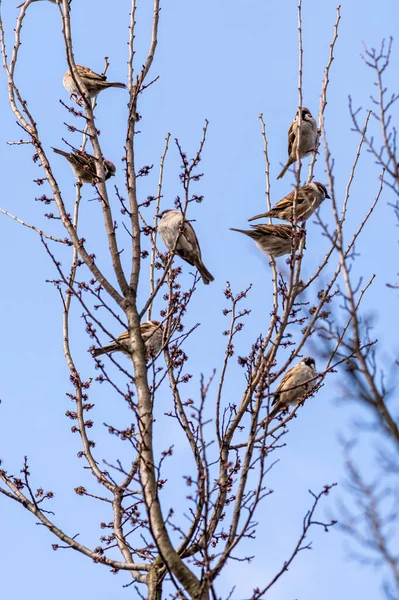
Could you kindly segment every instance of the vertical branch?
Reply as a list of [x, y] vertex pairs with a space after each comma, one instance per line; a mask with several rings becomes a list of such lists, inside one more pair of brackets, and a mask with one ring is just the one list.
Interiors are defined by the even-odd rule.
[[[262, 112], [258, 117], [261, 123], [262, 136], [263, 140], [263, 152], [265, 160], [265, 194], [267, 209], [269, 211], [271, 210], [271, 206], [270, 191], [271, 187], [270, 182], [270, 164], [268, 154], [268, 145], [265, 126], [264, 118]], [[271, 217], [268, 222], [272, 223]]]
[[296, 225], [296, 213], [297, 191], [299, 189], [300, 185], [301, 159], [299, 150], [300, 148], [302, 121], [302, 114], [301, 110], [303, 106], [303, 90], [302, 86], [303, 82], [303, 52], [302, 29], [302, 0], [298, 0], [297, 14], [298, 26], [298, 107], [297, 140], [296, 158], [298, 167], [296, 173], [296, 192], [293, 203], [294, 230]]
[[[302, 85], [303, 79], [303, 52], [302, 29], [302, 0], [298, 0], [297, 16], [298, 20], [298, 82], [298, 105], [301, 109], [303, 105], [303, 89]], [[298, 148], [299, 146], [299, 140], [298, 142]]]
[[[155, 287], [155, 263], [156, 249], [157, 233], [158, 217], [162, 192], [164, 166], [165, 160], [169, 145], [170, 135], [170, 132], [165, 139], [165, 144], [164, 151], [161, 158], [159, 176], [154, 219], [154, 229], [151, 243], [152, 247], [151, 252], [150, 275], [150, 298], [154, 299]], [[148, 307], [148, 320], [151, 320], [153, 300]]]
[[[129, 113], [126, 142], [126, 172], [132, 231], [132, 264], [129, 293], [125, 308], [128, 319], [138, 401], [139, 447], [140, 478], [151, 531], [158, 550], [167, 567], [190, 594], [195, 597], [198, 593], [200, 583], [197, 578], [181, 559], [174, 548], [167, 531], [158, 493], [158, 483], [156, 475], [153, 447], [153, 429], [152, 398], [148, 383], [144, 348], [140, 332], [140, 321], [136, 304], [136, 300], [140, 269], [140, 235], [137, 193], [137, 181], [135, 170], [134, 142], [137, 100], [140, 90], [152, 64], [157, 43], [159, 16], [159, 0], [154, 0], [153, 11], [152, 37], [146, 61], [135, 83], [130, 90]], [[132, 27], [134, 20], [133, 13], [131, 24], [131, 54], [134, 37]]]
[[134, 31], [136, 22], [135, 19], [136, 5], [136, 1], [132, 0], [129, 28], [129, 39], [128, 44], [129, 48], [128, 69], [128, 90], [131, 95], [133, 88], [134, 62], [134, 37], [135, 39]]
[[327, 92], [329, 81], [330, 70], [334, 59], [334, 50], [338, 37], [338, 33], [339, 25], [341, 18], [341, 5], [338, 5], [336, 10], [337, 14], [336, 21], [334, 25], [333, 36], [332, 42], [329, 47], [329, 56], [327, 64], [324, 70], [324, 74], [321, 93], [320, 100], [319, 119], [320, 127], [322, 122], [324, 127], [324, 112], [327, 105]]
[[[268, 145], [265, 125], [262, 112], [259, 116], [261, 124], [263, 143], [263, 151], [265, 162], [265, 193], [267, 209], [269, 212], [271, 209], [271, 200], [270, 193], [271, 189], [270, 176], [270, 164], [268, 154]], [[270, 256], [270, 263], [272, 271], [273, 299], [273, 312], [274, 318], [272, 319], [273, 325], [275, 316], [278, 314], [278, 299], [277, 276], [276, 259], [272, 256]], [[272, 224], [272, 220], [269, 216], [269, 223]]]
[[[330, 70], [334, 59], [334, 50], [338, 37], [338, 30], [341, 17], [341, 5], [338, 5], [336, 10], [337, 14], [336, 21], [334, 25], [333, 38], [329, 48], [329, 56], [327, 64], [324, 70], [324, 75], [322, 85], [320, 100], [320, 104], [318, 116], [319, 124], [319, 130], [324, 129], [324, 114], [327, 103], [327, 92], [329, 81]], [[313, 155], [312, 160], [309, 166], [309, 170], [307, 183], [312, 182], [314, 166], [317, 160], [317, 151]], [[318, 135], [317, 148], [320, 143]]]
[[70, 16], [70, 9], [68, 0], [63, 0], [63, 12], [59, 4], [62, 21], [62, 28], [65, 45], [67, 62], [73, 78], [83, 99], [85, 107], [87, 129], [90, 135], [91, 142], [96, 160], [96, 168], [98, 177], [98, 181], [97, 185], [100, 197], [104, 220], [113, 267], [114, 272], [123, 296], [127, 295], [129, 288], [122, 266], [116, 238], [114, 222], [113, 218], [105, 181], [105, 173], [102, 153], [98, 138], [98, 133], [94, 123], [93, 107], [90, 98], [77, 70], [73, 50]]
[[[385, 106], [384, 101], [384, 97], [386, 89], [382, 79], [382, 75], [389, 63], [392, 45], [392, 36], [390, 39], [388, 48], [384, 63], [381, 68], [376, 60], [375, 63], [375, 70], [377, 74], [377, 84], [379, 93], [378, 98], [379, 118], [384, 146], [389, 158], [388, 164], [392, 163], [395, 165], [396, 179], [398, 179], [398, 161], [390, 141], [392, 136], [388, 131], [388, 124], [390, 119], [386, 117], [387, 108], [393, 103], [394, 95], [388, 105], [389, 106]], [[381, 54], [383, 57], [383, 48]]]
[[[138, 117], [137, 112], [137, 99], [145, 79], [151, 67], [153, 60], [158, 38], [159, 13], [160, 7], [160, 0], [154, 0], [153, 9], [152, 35], [150, 45], [145, 63], [134, 84], [130, 88], [129, 112], [127, 128], [126, 147], [126, 166], [127, 186], [130, 208], [130, 213], [132, 233], [132, 261], [130, 281], [130, 288], [135, 298], [136, 297], [140, 270], [141, 246], [137, 194], [137, 180], [135, 170], [135, 158], [134, 147], [135, 125]], [[129, 78], [131, 79], [133, 75], [133, 61], [134, 51], [133, 47], [134, 37], [134, 22], [135, 4], [133, 1], [130, 29], [130, 37]]]
[[295, 192], [293, 200], [292, 215], [292, 225], [293, 229], [292, 248], [288, 289], [287, 296], [287, 301], [285, 310], [284, 321], [287, 321], [294, 300], [293, 293], [294, 287], [298, 285], [299, 280], [303, 251], [305, 240], [305, 236], [303, 233], [298, 246], [297, 241], [297, 209], [298, 191], [300, 187], [301, 167], [300, 147], [302, 128], [302, 117], [303, 95], [302, 89], [303, 77], [303, 53], [302, 30], [302, 0], [298, 0], [297, 14], [298, 22], [298, 106], [297, 137], [296, 157], [297, 165]]
[[[125, 537], [123, 533], [123, 526], [122, 519], [123, 509], [122, 507], [123, 491], [121, 488], [115, 487], [114, 491], [113, 510], [114, 517], [113, 521], [114, 525], [114, 531], [119, 549], [123, 557], [127, 563], [134, 563], [133, 557], [128, 545], [125, 540]], [[131, 571], [131, 574], [134, 580], [138, 579], [135, 572]]]

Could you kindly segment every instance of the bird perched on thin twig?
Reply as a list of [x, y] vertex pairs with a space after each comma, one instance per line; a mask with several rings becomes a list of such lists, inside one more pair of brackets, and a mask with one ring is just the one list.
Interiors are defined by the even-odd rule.
[[[126, 84], [119, 82], [111, 82], [107, 81], [107, 77], [104, 75], [96, 73], [89, 68], [81, 65], [76, 65], [76, 69], [82, 82], [87, 90], [88, 94], [90, 98], [95, 98], [101, 91], [110, 87], [126, 88]], [[72, 72], [68, 69], [63, 78], [63, 84], [66, 90], [76, 99], [81, 98], [81, 94], [73, 78]]]
[[[92, 183], [96, 180], [99, 181], [99, 178], [96, 173], [96, 165], [97, 159], [93, 156], [81, 150], [75, 149], [71, 152], [66, 152], [62, 150], [52, 147], [54, 152], [65, 157], [71, 166], [76, 177], [79, 180], [83, 183]], [[105, 175], [105, 180], [106, 180], [115, 175], [116, 169], [114, 164], [110, 161], [106, 159], [103, 159], [103, 163]]]
[[260, 250], [273, 257], [279, 257], [283, 255], [291, 253], [293, 227], [288, 225], [257, 224], [259, 225], [251, 225], [252, 229], [248, 230], [233, 228], [229, 228], [233, 231], [241, 232], [253, 239]]
[[[322, 184], [318, 182], [312, 182], [299, 188], [295, 205], [296, 220], [306, 220], [310, 217], [326, 198], [330, 198], [326, 187]], [[255, 216], [248, 219], [249, 222], [260, 218], [271, 217], [289, 221], [293, 219], [293, 209], [296, 190], [295, 189], [276, 204], [270, 211]]]
[[191, 265], [197, 268], [205, 285], [207, 285], [215, 279], [205, 266], [202, 260], [200, 246], [194, 230], [191, 224], [185, 219], [180, 211], [168, 209], [161, 213], [158, 225], [158, 231], [164, 243], [169, 250], [175, 250], [177, 255]]
[[[312, 152], [317, 150], [317, 144], [318, 132], [316, 122], [307, 108], [303, 107], [301, 110], [301, 124], [300, 133], [299, 156], [301, 159]], [[298, 131], [299, 109], [288, 131], [288, 161], [276, 179], [279, 179], [283, 177], [290, 166], [297, 161], [298, 137]]]
[[[140, 329], [146, 352], [146, 360], [156, 357], [162, 348], [164, 331], [162, 324], [157, 321], [153, 320], [151, 321], [140, 323]], [[92, 353], [94, 357], [117, 351], [121, 351], [131, 357], [131, 348], [129, 332], [126, 331], [116, 338], [116, 340], [108, 345], [103, 347], [93, 349]]]
[[285, 374], [278, 387], [274, 395], [273, 405], [278, 403], [285, 408], [291, 405], [296, 405], [303, 399], [305, 395], [315, 387], [317, 372], [315, 366], [315, 359], [309, 356], [302, 359], [298, 364], [293, 367]]

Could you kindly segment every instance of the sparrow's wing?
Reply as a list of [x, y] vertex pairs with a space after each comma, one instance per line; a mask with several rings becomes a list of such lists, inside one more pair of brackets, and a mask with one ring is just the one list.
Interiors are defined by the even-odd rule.
[[118, 344], [123, 344], [124, 341], [128, 339], [129, 335], [127, 331], [123, 333], [116, 339], [116, 340], [105, 346], [104, 347], [96, 348], [93, 351], [93, 357], [97, 357], [101, 355], [116, 351], [121, 350], [121, 348]]
[[279, 392], [284, 391], [284, 388], [288, 389], [289, 388], [293, 387], [292, 380], [294, 373], [293, 373], [296, 368], [297, 367], [294, 367], [288, 371], [284, 376], [280, 382], [280, 383], [276, 391], [276, 395]]
[[292, 227], [289, 225], [277, 225], [263, 224], [251, 225], [251, 227], [255, 229], [252, 233], [256, 234], [261, 235], [267, 234], [282, 238], [287, 240], [291, 238], [292, 234]]
[[295, 368], [294, 366], [293, 368], [288, 371], [283, 377], [277, 389], [274, 393], [274, 398], [272, 402], [272, 405], [276, 404], [280, 399], [280, 393], [284, 391], [284, 388], [288, 389], [288, 388], [292, 387], [292, 373]]
[[127, 331], [118, 336], [117, 341], [119, 342], [123, 342], [129, 339], [129, 332]]
[[75, 148], [70, 155], [71, 162], [75, 163], [77, 167], [95, 176], [96, 176], [95, 157], [89, 154], [80, 151]]
[[106, 77], [107, 76], [98, 74], [87, 67], [79, 65], [77, 65], [78, 73], [79, 71], [80, 76], [86, 78], [90, 80], [99, 82], [100, 81], [106, 81]]
[[295, 141], [297, 125], [296, 119], [294, 119], [288, 131], [288, 155], [291, 156], [292, 149], [294, 141]]
[[[281, 199], [277, 203], [271, 210], [275, 210], [277, 209], [281, 210], [288, 209], [292, 208], [294, 202], [295, 194], [295, 190], [292, 191]], [[297, 197], [296, 202], [297, 207], [300, 208], [304, 202], [308, 200], [309, 196], [309, 192], [313, 191], [309, 186], [305, 185], [303, 187], [299, 188]]]
[[187, 262], [193, 266], [197, 266], [196, 265], [193, 259], [197, 257], [201, 258], [201, 253], [197, 237], [193, 228], [189, 222], [185, 221], [183, 230], [180, 236], [179, 241], [177, 253]]

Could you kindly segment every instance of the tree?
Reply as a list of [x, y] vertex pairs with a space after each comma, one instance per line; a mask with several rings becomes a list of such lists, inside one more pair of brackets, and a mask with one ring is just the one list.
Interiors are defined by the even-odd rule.
[[[218, 579], [230, 561], [251, 561], [246, 544], [255, 538], [263, 508], [272, 492], [267, 481], [285, 442], [289, 425], [305, 404], [341, 365], [370, 350], [374, 342], [367, 339], [353, 347], [346, 341], [372, 278], [354, 289], [351, 268], [357, 243], [381, 195], [383, 174], [350, 236], [345, 229], [351, 187], [365, 141], [370, 114], [359, 127], [361, 135], [344, 196], [336, 193], [325, 119], [330, 76], [340, 19], [339, 7], [322, 84], [318, 123], [320, 130], [320, 155], [313, 154], [306, 181], [312, 181], [316, 163], [324, 157], [334, 222], [328, 223], [321, 212], [316, 216], [319, 229], [309, 234], [293, 213], [292, 254], [286, 259], [270, 260], [272, 290], [266, 310], [270, 323], [251, 326], [251, 341], [240, 342], [243, 328], [251, 323], [251, 286], [236, 290], [229, 284], [214, 283], [224, 290], [225, 342], [221, 367], [202, 375], [202, 365], [188, 359], [201, 331], [193, 308], [208, 307], [208, 288], [204, 289], [197, 272], [176, 257], [178, 240], [168, 254], [158, 237], [159, 210], [173, 207], [164, 194], [165, 170], [173, 139], [167, 134], [157, 176], [152, 161], [140, 156], [140, 121], [145, 118], [145, 100], [158, 83], [152, 69], [162, 15], [158, 0], [154, 0], [149, 48], [142, 66], [136, 59], [136, 5], [132, 4], [129, 29], [128, 98], [123, 154], [125, 179], [112, 188], [103, 158], [114, 160], [114, 154], [103, 150], [101, 135], [109, 120], [100, 123], [97, 110], [76, 67], [71, 21], [75, 3], [57, 2], [55, 7], [61, 23], [67, 65], [80, 99], [63, 101], [67, 132], [86, 159], [85, 148], [94, 155], [93, 187], [76, 184], [73, 211], [69, 197], [70, 187], [60, 187], [41, 126], [26, 100], [28, 89], [17, 77], [23, 21], [36, 6], [27, 0], [18, 16], [12, 54], [7, 53], [4, 28], [1, 21], [2, 49], [11, 108], [25, 136], [17, 145], [31, 145], [42, 175], [35, 182], [46, 187], [40, 199], [47, 225], [38, 225], [2, 211], [37, 233], [56, 274], [51, 278], [62, 302], [64, 352], [69, 371], [72, 431], [80, 437], [79, 455], [91, 477], [75, 488], [77, 496], [102, 505], [101, 542], [90, 545], [58, 524], [58, 517], [48, 512], [54, 492], [40, 485], [26, 457], [19, 474], [9, 468], [7, 455], [3, 457], [1, 495], [22, 505], [57, 537], [53, 549], [71, 548], [115, 572], [125, 571], [141, 597], [219, 598]], [[300, 359], [318, 336], [333, 343], [309, 394], [289, 413], [273, 402], [279, 378]], [[184, 138], [176, 138], [174, 148], [179, 161], [178, 176], [182, 187], [173, 205], [189, 220], [201, 216], [203, 161], [209, 127], [206, 120], [195, 151], [187, 152]], [[272, 576], [248, 582], [248, 595], [261, 599], [281, 577], [302, 550], [310, 547], [308, 532], [315, 524], [328, 531], [333, 522], [316, 516], [319, 503], [334, 483], [327, 480], [324, 487], [312, 493], [297, 542], [285, 550], [285, 560]], [[148, 357], [140, 332], [140, 322], [153, 319], [163, 324], [162, 351]], [[121, 353], [88, 360], [83, 351], [115, 341], [126, 329], [131, 347], [129, 360]], [[116, 419], [109, 408], [105, 423], [110, 441], [99, 446], [91, 431], [97, 419], [90, 415], [107, 413], [100, 406], [104, 387], [109, 406], [124, 405]], [[274, 125], [260, 115], [266, 180], [266, 207], [272, 206], [268, 132]], [[302, 5], [298, 5], [299, 58], [298, 107], [303, 106]], [[302, 266], [317, 235], [326, 248], [314, 265]], [[207, 265], [211, 251], [223, 253], [224, 248], [198, 234]], [[338, 285], [341, 278], [353, 292], [348, 310], [342, 309]], [[306, 178], [298, 156], [294, 205], [298, 202], [298, 189]], [[175, 455], [175, 445], [182, 445], [188, 455], [183, 468]], [[94, 210], [87, 212], [86, 196], [95, 195]], [[164, 493], [178, 483], [173, 504]], [[86, 339], [79, 332], [79, 323], [84, 323]], [[332, 324], [330, 313], [341, 317]], [[115, 106], [123, 106], [116, 95]]]
[[[349, 488], [354, 502], [342, 503], [341, 527], [357, 542], [351, 553], [362, 563], [379, 567], [383, 574], [383, 588], [386, 598], [397, 598], [399, 593], [399, 560], [396, 550], [398, 531], [396, 526], [398, 493], [398, 481], [397, 458], [399, 446], [398, 412], [395, 406], [395, 398], [398, 361], [396, 357], [391, 358], [373, 333], [376, 327], [374, 315], [365, 315], [357, 307], [355, 286], [348, 276], [343, 300], [352, 317], [350, 335], [343, 345], [354, 352], [354, 360], [349, 362], [342, 384], [344, 395], [362, 407], [361, 418], [357, 418], [353, 431], [344, 444]], [[384, 80], [390, 64], [393, 41], [391, 37], [388, 42], [383, 40], [379, 49], [364, 47], [363, 62], [374, 72], [376, 93], [370, 97], [371, 105], [368, 113], [373, 120], [373, 129], [364, 136], [360, 122], [361, 108], [355, 109], [350, 97], [350, 110], [354, 130], [363, 137], [369, 152], [376, 162], [383, 170], [383, 184], [393, 192], [394, 203], [390, 202], [395, 218], [398, 219], [399, 167], [397, 155], [394, 106], [399, 97], [396, 93], [390, 94]], [[373, 465], [371, 474], [365, 469], [362, 452], [365, 443], [370, 444], [369, 433], [372, 432], [373, 452], [371, 458]], [[397, 289], [397, 283], [386, 283], [390, 291]], [[395, 312], [392, 312], [392, 326], [396, 329]]]

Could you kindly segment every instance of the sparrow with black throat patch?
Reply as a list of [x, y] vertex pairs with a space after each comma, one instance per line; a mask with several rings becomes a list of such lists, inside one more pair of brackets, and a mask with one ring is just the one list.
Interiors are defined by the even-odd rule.
[[[65, 157], [71, 166], [76, 178], [82, 183], [92, 183], [99, 179], [96, 173], [96, 165], [97, 159], [93, 156], [81, 150], [75, 149], [71, 152], [67, 152], [53, 147], [52, 148], [55, 153]], [[114, 164], [110, 161], [106, 159], [103, 159], [103, 164], [105, 175], [105, 180], [106, 180], [115, 175], [116, 169]]]
[[303, 158], [312, 152], [317, 150], [318, 131], [316, 122], [307, 108], [303, 107], [302, 109], [298, 109], [297, 113], [288, 131], [288, 161], [276, 179], [279, 179], [283, 177], [290, 166], [297, 161], [298, 139], [298, 132], [299, 110], [301, 110], [301, 122], [299, 146], [299, 157]]
[[288, 407], [296, 405], [315, 387], [317, 372], [315, 366], [315, 359], [309, 356], [304, 358], [287, 372], [282, 379], [274, 395], [273, 405], [278, 403], [283, 409]]
[[[326, 198], [330, 198], [326, 187], [319, 182], [312, 182], [299, 188], [295, 205], [296, 220], [307, 220], [319, 207]], [[249, 222], [260, 218], [271, 217], [289, 221], [293, 220], [293, 210], [296, 191], [295, 189], [276, 204], [271, 210], [248, 219]]]
[[201, 252], [198, 240], [192, 225], [185, 219], [180, 211], [168, 209], [161, 213], [158, 225], [158, 231], [164, 243], [169, 250], [175, 250], [177, 255], [189, 264], [197, 268], [205, 285], [215, 280], [213, 276], [205, 266], [202, 260]]

